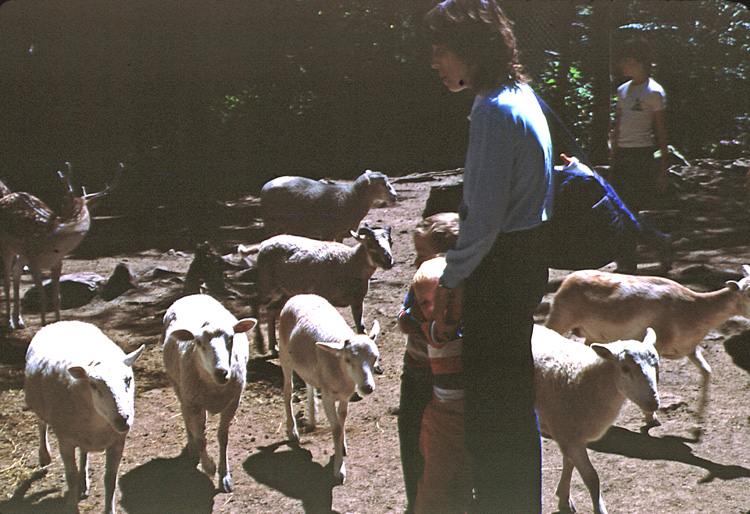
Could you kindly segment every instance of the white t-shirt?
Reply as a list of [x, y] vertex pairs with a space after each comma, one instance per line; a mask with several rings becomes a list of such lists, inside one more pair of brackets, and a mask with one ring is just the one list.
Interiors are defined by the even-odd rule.
[[631, 80], [620, 86], [617, 91], [617, 106], [619, 114], [619, 135], [617, 146], [623, 148], [638, 148], [654, 146], [653, 121], [653, 112], [665, 110], [666, 100], [664, 89], [650, 77], [648, 80], [641, 84], [633, 85]]

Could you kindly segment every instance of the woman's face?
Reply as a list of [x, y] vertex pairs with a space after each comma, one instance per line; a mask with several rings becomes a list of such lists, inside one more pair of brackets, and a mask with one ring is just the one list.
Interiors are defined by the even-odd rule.
[[440, 79], [450, 92], [457, 92], [471, 87], [471, 75], [473, 71], [473, 67], [466, 64], [452, 51], [444, 45], [432, 45], [431, 50], [432, 50], [431, 67], [437, 71]]

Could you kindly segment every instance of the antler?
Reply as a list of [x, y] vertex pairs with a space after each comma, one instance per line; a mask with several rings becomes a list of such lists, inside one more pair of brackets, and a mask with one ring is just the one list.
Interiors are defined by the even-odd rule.
[[87, 193], [84, 191], [82, 198], [86, 203], [89, 208], [95, 207], [98, 202], [104, 197], [119, 186], [121, 179], [125, 172], [125, 167], [123, 163], [119, 163], [119, 170], [116, 172], [113, 183], [105, 182], [105, 188], [101, 191], [93, 193]]

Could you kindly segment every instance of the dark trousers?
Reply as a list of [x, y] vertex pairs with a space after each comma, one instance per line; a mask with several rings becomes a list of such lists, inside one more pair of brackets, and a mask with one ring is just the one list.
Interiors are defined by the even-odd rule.
[[465, 397], [466, 445], [472, 459], [475, 495], [471, 513], [514, 514], [535, 514], [541, 512], [541, 446], [535, 407], [534, 367], [530, 341], [534, 322], [533, 314], [544, 293], [548, 276], [542, 230], [539, 228], [500, 235], [489, 253], [465, 283], [463, 310], [464, 336], [462, 360], [466, 376]]
[[654, 158], [655, 148], [651, 147], [643, 148], [616, 148], [613, 161], [608, 180], [615, 190], [620, 198], [631, 211], [636, 214], [641, 210], [647, 209], [653, 205], [655, 195], [658, 170], [657, 162]]
[[418, 487], [418, 483], [424, 472], [424, 459], [420, 451], [419, 442], [423, 414], [433, 395], [433, 388], [432, 375], [428, 369], [417, 369], [404, 364], [404, 369], [401, 379], [401, 386], [398, 419], [398, 428], [400, 452], [407, 502], [406, 514], [413, 513]]

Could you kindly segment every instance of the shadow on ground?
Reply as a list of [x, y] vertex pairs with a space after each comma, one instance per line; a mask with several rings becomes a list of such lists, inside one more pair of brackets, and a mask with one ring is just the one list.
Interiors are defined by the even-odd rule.
[[621, 455], [644, 460], [661, 460], [678, 462], [704, 469], [709, 473], [698, 482], [706, 483], [715, 479], [728, 480], [740, 478], [750, 478], [750, 469], [735, 465], [723, 465], [694, 455], [693, 450], [687, 443], [697, 441], [675, 436], [652, 437], [646, 433], [636, 433], [620, 427], [611, 427], [601, 440], [588, 444], [589, 449], [602, 452]]
[[15, 490], [10, 500], [0, 502], [0, 513], [5, 514], [58, 514], [65, 511], [66, 503], [66, 498], [61, 490], [54, 488], [50, 488], [38, 491], [28, 496], [26, 494], [35, 482], [46, 476], [47, 469], [41, 469], [36, 471], [27, 479], [22, 482]]
[[332, 505], [333, 472], [330, 464], [324, 467], [314, 462], [310, 451], [294, 446], [289, 446], [283, 451], [276, 451], [287, 444], [283, 442], [260, 448], [259, 452], [252, 455], [244, 462], [243, 466], [246, 472], [258, 482], [273, 488], [288, 497], [295, 498], [301, 500], [305, 514], [333, 514]]
[[161, 458], [154, 459], [132, 470], [120, 477], [119, 484], [121, 495], [120, 504], [128, 514], [209, 514], [213, 511], [213, 501], [216, 491], [210, 477], [199, 471], [184, 456], [169, 459]]

